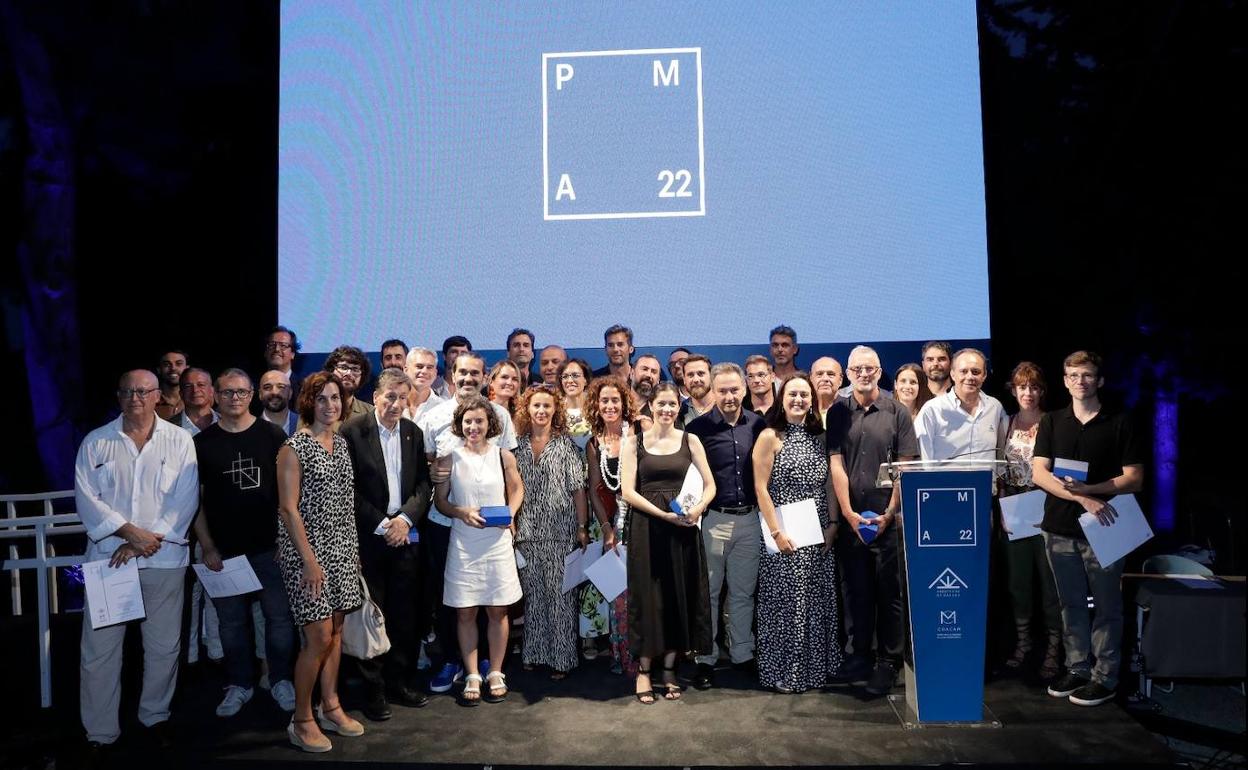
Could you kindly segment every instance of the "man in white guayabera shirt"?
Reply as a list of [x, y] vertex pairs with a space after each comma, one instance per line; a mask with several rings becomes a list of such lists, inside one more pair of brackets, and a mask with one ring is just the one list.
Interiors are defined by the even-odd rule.
[[[156, 416], [155, 407], [160, 394], [157, 378], [150, 371], [136, 370], [123, 375], [116, 391], [122, 415], [88, 434], [79, 448], [75, 468], [75, 501], [90, 542], [83, 562], [106, 560], [117, 567], [137, 558], [146, 618], [138, 622], [142, 633], [144, 669], [138, 716], [159, 744], [168, 744], [167, 724], [177, 676], [185, 573], [189, 560], [186, 536], [198, 507], [199, 485], [196, 455], [190, 433]], [[97, 748], [116, 742], [121, 732], [118, 718], [125, 623], [93, 630], [87, 604], [81, 639], [80, 709], [88, 740]]]

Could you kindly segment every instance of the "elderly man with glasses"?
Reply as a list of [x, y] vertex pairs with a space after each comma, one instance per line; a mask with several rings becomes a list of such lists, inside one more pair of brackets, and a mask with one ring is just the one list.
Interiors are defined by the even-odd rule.
[[[836, 502], [829, 509], [837, 509], [849, 532], [841, 532], [835, 543], [847, 601], [849, 652], [844, 670], [830, 679], [830, 683], [864, 685], [868, 694], [882, 696], [892, 690], [902, 663], [905, 644], [898, 534], [894, 523], [900, 507], [900, 487], [878, 488], [874, 482], [881, 462], [913, 459], [920, 453], [909, 411], [896, 400], [883, 397], [880, 390], [881, 364], [877, 351], [863, 345], [852, 349], [847, 361], [852, 393], [836, 400], [827, 414], [827, 448], [829, 455], [829, 478]], [[877, 513], [878, 534], [869, 543], [859, 528], [867, 512]]]
[[[186, 535], [198, 507], [199, 474], [192, 438], [187, 432], [157, 417], [155, 410], [160, 391], [156, 375], [144, 369], [123, 374], [116, 391], [121, 415], [89, 433], [79, 448], [75, 465], [75, 503], [88, 537], [84, 565], [101, 560], [116, 568], [137, 559], [138, 576], [146, 617], [138, 621], [143, 643], [143, 681], [137, 716], [161, 745], [169, 745], [168, 724], [177, 675], [185, 573], [189, 560]], [[80, 710], [82, 721], [94, 753], [115, 742], [120, 735], [119, 711], [125, 624], [93, 628], [92, 602], [88, 599], [83, 618], [81, 643]]]

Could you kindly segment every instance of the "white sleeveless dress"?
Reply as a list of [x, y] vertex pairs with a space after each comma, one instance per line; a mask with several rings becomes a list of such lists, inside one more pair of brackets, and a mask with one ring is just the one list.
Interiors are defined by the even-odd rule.
[[[469, 526], [458, 518], [453, 520], [444, 578], [443, 605], [451, 607], [504, 606], [516, 603], [522, 596], [513, 548], [513, 538], [508, 528], [490, 527], [479, 529]], [[480, 508], [493, 505], [505, 505], [505, 490], [499, 446], [490, 446], [485, 455], [475, 455], [462, 446], [452, 450], [453, 463], [450, 480], [450, 502], [459, 506]]]

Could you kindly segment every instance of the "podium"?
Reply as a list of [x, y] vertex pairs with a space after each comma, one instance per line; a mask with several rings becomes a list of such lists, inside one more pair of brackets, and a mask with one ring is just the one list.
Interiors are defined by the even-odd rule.
[[901, 484], [900, 559], [903, 572], [910, 639], [904, 667], [905, 697], [889, 696], [895, 711], [905, 728], [940, 726], [1002, 726], [983, 703], [993, 480], [1007, 462], [998, 460], [952, 460], [889, 463], [881, 466], [880, 485]]

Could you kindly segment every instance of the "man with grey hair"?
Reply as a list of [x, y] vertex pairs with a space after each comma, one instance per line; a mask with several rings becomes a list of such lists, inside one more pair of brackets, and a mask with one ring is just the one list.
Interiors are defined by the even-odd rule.
[[[686, 429], [701, 440], [716, 487], [716, 493], [702, 521], [702, 535], [708, 570], [713, 640], [720, 626], [719, 602], [723, 586], [727, 584], [725, 642], [733, 666], [749, 670], [752, 666], [754, 654], [753, 622], [761, 537], [752, 461], [753, 445], [766, 426], [764, 420], [754, 412], [742, 408], [747, 389], [744, 374], [736, 363], [719, 363], [710, 370], [710, 389], [717, 403], [710, 411], [690, 421]], [[717, 648], [698, 657], [694, 685], [701, 690], [714, 687], [714, 667], [718, 659]]]
[[404, 370], [411, 383], [411, 388], [406, 406], [402, 416], [418, 424], [425, 411], [447, 400], [434, 390], [433, 385], [438, 378], [437, 371], [437, 355], [433, 350], [422, 347], [415, 347], [408, 352]]
[[[133, 370], [121, 376], [116, 393], [121, 415], [89, 433], [80, 445], [75, 462], [75, 504], [88, 538], [84, 564], [103, 560], [113, 568], [137, 559], [139, 585], [147, 616], [139, 624], [143, 647], [143, 682], [137, 718], [161, 745], [171, 745], [168, 723], [178, 668], [185, 573], [189, 560], [186, 537], [198, 507], [199, 473], [191, 435], [156, 416], [155, 408], [160, 392], [157, 377], [147, 370]], [[93, 606], [89, 597], [84, 609], [81, 640], [80, 713], [93, 753], [113, 744], [120, 735], [121, 674], [126, 624], [93, 628]]]
[[[268, 669], [271, 695], [283, 711], [294, 711], [293, 667], [298, 641], [281, 572], [275, 559], [278, 499], [275, 458], [288, 437], [282, 426], [254, 417], [249, 409], [255, 391], [250, 378], [242, 369], [230, 368], [218, 375], [215, 388], [220, 420], [194, 436], [202, 486], [201, 506], [194, 527], [202, 552], [202, 563], [212, 571], [222, 571], [226, 558], [245, 557], [262, 586], [258, 592], [211, 599], [217, 615], [227, 681], [224, 698], [215, 711], [221, 718], [235, 715], [253, 697], [255, 680], [252, 639], [256, 640]], [[258, 600], [261, 612], [254, 631], [250, 627], [253, 600]], [[275, 370], [273, 374], [285, 385], [284, 374]]]
[[[180, 390], [184, 409], [176, 419], [176, 424], [188, 432], [192, 438], [200, 432], [218, 421], [219, 415], [214, 409], [215, 391], [211, 375], [203, 368], [191, 367], [183, 371], [180, 380]], [[219, 623], [214, 604], [209, 600], [200, 581], [196, 580], [191, 586], [190, 605], [190, 621], [187, 650], [187, 663], [194, 664], [199, 662], [201, 640], [210, 660], [222, 661], [224, 653], [219, 634]], [[193, 554], [194, 560], [198, 563], [202, 562], [202, 543], [196, 543]]]
[[932, 398], [922, 407], [915, 421], [921, 455], [924, 460], [973, 459], [995, 460], [1003, 458], [1008, 431], [1008, 420], [1001, 402], [981, 390], [988, 373], [985, 354], [973, 348], [964, 348], [953, 355], [951, 368], [954, 387]]
[[[865, 684], [869, 695], [886, 695], [893, 687], [902, 662], [905, 643], [898, 534], [893, 524], [900, 508], [900, 485], [884, 490], [876, 486], [878, 467], [888, 461], [913, 459], [919, 452], [909, 411], [893, 399], [882, 398], [878, 385], [882, 371], [880, 359], [873, 349], [859, 345], [852, 350], [848, 359], [853, 394], [835, 401], [827, 416], [827, 447], [829, 455], [829, 478], [834, 494], [829, 501], [830, 512], [837, 509], [850, 531], [835, 541], [848, 606], [847, 635], [849, 642], [847, 661], [840, 674], [828, 681], [834, 684]], [[876, 513], [877, 535], [868, 544], [859, 530], [868, 512]], [[874, 647], [876, 660], [873, 669], [869, 657]]]
[[364, 714], [376, 722], [391, 718], [387, 697], [408, 707], [424, 707], [428, 701], [417, 683], [420, 646], [415, 613], [419, 594], [415, 528], [428, 512], [432, 489], [422, 430], [402, 415], [411, 391], [409, 376], [399, 368], [387, 368], [379, 374], [374, 392], [374, 414], [352, 418], [339, 429], [353, 462], [355, 509], [362, 574], [371, 596], [382, 609], [392, 649], [383, 656], [357, 662], [367, 687]]
[[211, 375], [204, 369], [197, 367], [190, 367], [183, 371], [180, 378], [179, 387], [184, 407], [176, 422], [181, 427], [188, 431], [192, 437], [218, 420], [220, 415], [213, 409], [215, 394]]

